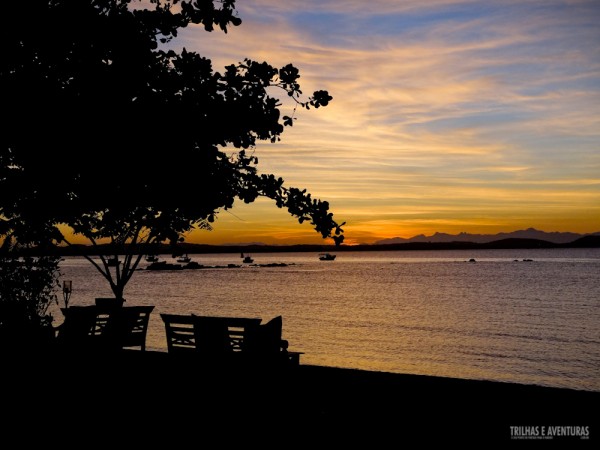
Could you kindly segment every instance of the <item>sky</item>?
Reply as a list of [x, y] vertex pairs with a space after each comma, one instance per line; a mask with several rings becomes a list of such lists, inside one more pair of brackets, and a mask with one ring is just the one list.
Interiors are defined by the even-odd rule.
[[[242, 24], [225, 32], [206, 32], [202, 27], [187, 27], [171, 46], [194, 51], [213, 60], [214, 71], [247, 58], [280, 67], [292, 62], [300, 71], [302, 91], [307, 94], [319, 89], [327, 90], [334, 99], [326, 108], [297, 111], [294, 127], [286, 127], [280, 143], [260, 142], [254, 150], [260, 172], [281, 175], [287, 185], [307, 189], [315, 198], [327, 200], [337, 222], [345, 222], [346, 244], [373, 243], [382, 239], [440, 232], [494, 234], [533, 227], [545, 231], [600, 232], [600, 15], [600, 0], [403, 0], [305, 0], [298, 2], [275, 0], [238, 0], [236, 5]], [[212, 231], [196, 231], [186, 241], [213, 244], [259, 242], [268, 244], [333, 243], [324, 239], [306, 223], [301, 224], [270, 200], [262, 199], [250, 205], [236, 204], [233, 209], [220, 213]], [[293, 106], [284, 101], [282, 115], [291, 115]]]

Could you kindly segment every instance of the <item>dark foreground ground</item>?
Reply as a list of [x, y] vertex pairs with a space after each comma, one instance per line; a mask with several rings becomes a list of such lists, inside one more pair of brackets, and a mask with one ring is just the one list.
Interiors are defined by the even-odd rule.
[[[164, 353], [127, 352], [117, 357], [72, 355], [63, 359], [23, 356], [6, 358], [2, 368], [2, 418], [0, 428], [2, 441], [17, 443], [1, 448], [37, 448], [43, 445], [58, 445], [62, 448], [164, 448], [225, 449], [242, 447], [261, 448], [445, 448], [447, 444], [469, 444], [469, 448], [487, 448], [499, 442], [502, 449], [513, 445], [569, 448], [597, 446], [600, 439], [599, 416], [600, 392], [587, 392], [502, 383], [383, 373], [302, 365], [293, 371], [252, 369], [240, 370], [228, 369], [220, 370], [189, 360], [176, 360]], [[551, 439], [515, 439], [510, 427], [541, 431], [558, 426], [589, 427], [589, 440], [576, 437], [555, 437]]]

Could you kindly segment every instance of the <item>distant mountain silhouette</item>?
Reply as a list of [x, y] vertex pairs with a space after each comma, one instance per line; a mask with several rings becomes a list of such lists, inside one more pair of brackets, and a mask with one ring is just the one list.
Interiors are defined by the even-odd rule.
[[546, 232], [531, 228], [510, 232], [505, 232], [492, 235], [461, 233], [455, 235], [443, 233], [438, 233], [428, 236], [421, 234], [407, 239], [398, 237], [376, 241], [374, 245], [383, 245], [409, 243], [440, 243], [461, 242], [486, 243], [507, 239], [524, 239], [541, 240], [558, 244], [567, 244], [588, 236], [600, 236], [600, 231], [587, 234], [581, 234], [569, 232]]
[[[535, 248], [600, 248], [600, 232], [585, 234], [553, 232], [549, 233], [531, 229], [493, 235], [482, 235], [462, 233], [455, 235], [436, 233], [431, 236], [420, 235], [409, 239], [397, 238], [382, 240], [372, 244], [346, 245], [337, 246], [333, 245], [298, 244], [284, 245], [267, 245], [260, 243], [217, 245], [186, 243], [180, 243], [177, 247], [179, 254], [246, 253], [312, 252], [316, 253], [354, 251], [409, 250], [449, 250], [472, 249], [512, 249]], [[20, 254], [35, 255], [46, 254], [63, 256], [84, 255], [95, 255], [98, 250], [103, 250], [103, 254], [113, 254], [110, 245], [101, 244], [95, 247], [83, 245], [61, 246], [38, 248], [33, 247], [21, 249]], [[169, 244], [157, 245], [154, 254], [167, 255], [172, 253], [173, 249]], [[541, 238], [527, 237], [528, 236], [541, 236]]]

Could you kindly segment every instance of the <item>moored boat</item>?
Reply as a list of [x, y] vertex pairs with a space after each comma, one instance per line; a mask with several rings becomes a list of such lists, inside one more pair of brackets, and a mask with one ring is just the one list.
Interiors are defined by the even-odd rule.
[[324, 261], [331, 261], [335, 260], [336, 257], [337, 256], [329, 253], [322, 253], [320, 254], [319, 255], [319, 260]]
[[191, 258], [186, 254], [179, 256], [176, 261], [179, 263], [189, 263], [191, 260]]

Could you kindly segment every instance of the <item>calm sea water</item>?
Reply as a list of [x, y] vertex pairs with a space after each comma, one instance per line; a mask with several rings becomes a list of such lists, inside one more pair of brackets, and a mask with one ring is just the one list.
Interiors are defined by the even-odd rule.
[[[320, 261], [315, 253], [273, 253], [252, 255], [257, 264], [286, 263], [287, 267], [251, 267], [181, 271], [137, 271], [124, 294], [129, 305], [156, 305], [150, 321], [147, 343], [149, 349], [166, 351], [164, 328], [159, 313], [260, 317], [264, 322], [277, 315], [283, 315], [283, 337], [290, 341], [290, 350], [305, 351], [301, 362], [307, 364], [392, 372], [502, 381], [600, 391], [600, 249], [541, 249], [537, 250], [419, 251], [338, 252], [336, 261]], [[74, 280], [71, 305], [91, 305], [96, 297], [112, 297], [107, 283], [84, 258], [70, 257], [61, 262], [62, 279]], [[192, 255], [194, 261], [206, 265], [241, 264], [239, 254]], [[62, 314], [55, 307], [55, 323], [61, 323]], [[168, 254], [160, 259], [174, 262]]]

